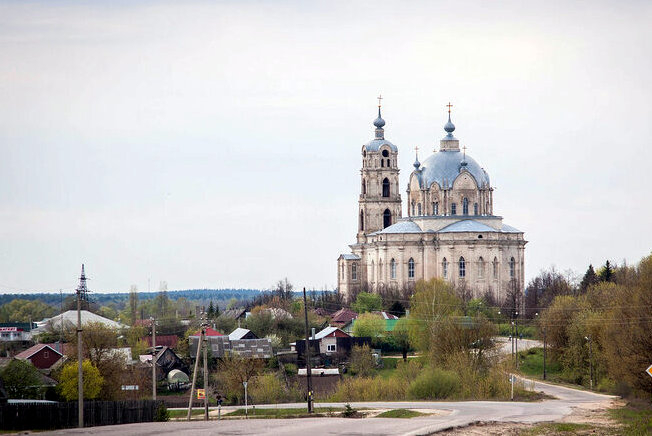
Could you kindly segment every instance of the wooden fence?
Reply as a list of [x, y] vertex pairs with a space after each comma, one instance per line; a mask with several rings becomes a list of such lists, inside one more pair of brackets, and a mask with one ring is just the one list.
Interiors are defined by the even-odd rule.
[[[78, 413], [77, 402], [62, 402], [60, 403], [46, 403], [0, 404], [0, 430], [45, 430], [77, 427], [78, 421]], [[145, 422], [151, 422], [155, 420], [159, 401], [147, 400], [135, 400], [133, 401], [88, 401], [84, 403], [84, 427]]]

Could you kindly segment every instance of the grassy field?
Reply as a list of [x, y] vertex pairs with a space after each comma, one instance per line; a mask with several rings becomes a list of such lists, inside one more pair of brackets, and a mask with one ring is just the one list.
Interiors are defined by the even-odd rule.
[[[543, 379], [543, 348], [532, 348], [526, 351], [519, 352], [519, 370], [525, 375], [534, 378]], [[550, 358], [550, 353], [548, 353], [546, 361], [546, 366], [547, 380], [554, 382], [567, 382], [561, 378], [561, 365]]]
[[[187, 417], [187, 409], [183, 410], [168, 410], [171, 419], [176, 418], [183, 418]], [[192, 417], [195, 417], [203, 415], [205, 409], [201, 408], [193, 408], [192, 415]]]
[[421, 416], [425, 416], [426, 414], [412, 410], [408, 409], [394, 409], [396, 410], [391, 410], [381, 413], [375, 417], [382, 418], [411, 418]]
[[617, 421], [623, 425], [622, 434], [627, 436], [652, 435], [652, 403], [643, 401], [634, 401], [628, 403], [624, 408], [609, 410], [611, 418]]

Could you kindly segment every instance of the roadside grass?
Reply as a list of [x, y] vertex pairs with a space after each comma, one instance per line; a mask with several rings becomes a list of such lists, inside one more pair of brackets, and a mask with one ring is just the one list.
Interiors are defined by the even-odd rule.
[[[187, 416], [187, 409], [181, 410], [172, 410], [168, 409], [170, 419], [186, 418]], [[203, 415], [205, 409], [201, 408], [193, 408], [193, 410], [191, 416], [192, 417]]]
[[[519, 325], [518, 329], [519, 337], [528, 339], [532, 339], [536, 338], [536, 328], [532, 326], [521, 326]], [[512, 331], [512, 327], [510, 323], [502, 323], [498, 325], [498, 336], [510, 337]]]
[[[308, 414], [306, 409], [300, 408], [258, 408], [254, 409], [253, 407], [248, 409], [247, 416], [250, 418], [290, 418], [313, 417], [333, 416], [334, 415], [344, 411], [344, 408], [324, 407], [315, 407], [314, 413]], [[224, 417], [230, 417], [245, 416], [245, 408], [240, 408], [231, 412], [223, 414]]]
[[546, 435], [555, 435], [578, 434], [595, 434], [596, 429], [601, 429], [602, 427], [595, 426], [587, 424], [571, 423], [542, 423], [544, 424], [539, 424], [518, 434], [525, 436]]
[[380, 418], [411, 418], [421, 416], [426, 416], [427, 414], [412, 410], [408, 409], [395, 409], [393, 410], [389, 410], [380, 414], [375, 417]]
[[383, 368], [377, 370], [377, 375], [385, 379], [389, 378], [395, 373], [397, 364], [399, 361], [403, 361], [401, 359], [382, 357]]
[[621, 434], [628, 436], [648, 435], [652, 434], [652, 404], [641, 400], [628, 402], [623, 408], [609, 410], [609, 414], [611, 418], [622, 424]]

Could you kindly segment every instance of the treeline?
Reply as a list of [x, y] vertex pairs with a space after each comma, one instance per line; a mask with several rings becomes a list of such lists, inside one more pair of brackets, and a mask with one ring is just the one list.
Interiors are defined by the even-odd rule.
[[596, 273], [590, 268], [579, 286], [554, 297], [546, 309], [540, 312], [539, 328], [541, 337], [547, 341], [553, 358], [561, 364], [563, 378], [571, 382], [596, 387], [600, 390], [626, 395], [631, 394], [649, 397], [652, 393], [652, 378], [644, 372], [652, 362], [652, 286], [652, 256], [647, 256], [638, 265], [613, 267], [608, 263]]

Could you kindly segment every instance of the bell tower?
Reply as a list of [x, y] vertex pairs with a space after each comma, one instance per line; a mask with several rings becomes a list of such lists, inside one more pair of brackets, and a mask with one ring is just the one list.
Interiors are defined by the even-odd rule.
[[357, 243], [366, 243], [366, 235], [383, 229], [395, 223], [402, 216], [401, 198], [399, 191], [398, 148], [384, 137], [384, 130], [385, 122], [381, 116], [381, 96], [378, 96], [378, 116], [373, 123], [375, 127], [375, 138], [362, 147], [361, 191], [359, 201]]

